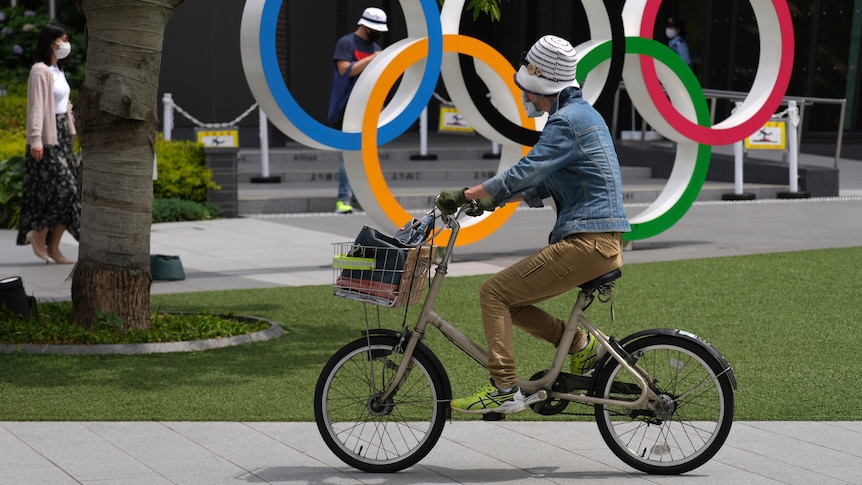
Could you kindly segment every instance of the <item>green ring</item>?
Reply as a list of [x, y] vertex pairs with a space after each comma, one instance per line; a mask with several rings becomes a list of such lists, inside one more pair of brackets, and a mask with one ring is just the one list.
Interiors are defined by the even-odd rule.
[[[674, 205], [652, 219], [632, 225], [632, 232], [622, 234], [624, 240], [637, 240], [652, 237], [668, 229], [681, 219], [696, 200], [705, 180], [711, 156], [711, 146], [703, 144], [699, 144], [693, 172], [683, 193]], [[706, 127], [711, 126], [709, 110], [704, 93], [696, 77], [689, 67], [673, 50], [655, 40], [639, 37], [626, 37], [626, 54], [640, 54], [649, 56], [663, 63], [679, 77], [692, 100], [698, 124]], [[601, 63], [612, 57], [612, 41], [608, 40], [598, 45], [584, 56], [578, 64], [577, 75], [578, 82], [582, 84], [588, 73]]]

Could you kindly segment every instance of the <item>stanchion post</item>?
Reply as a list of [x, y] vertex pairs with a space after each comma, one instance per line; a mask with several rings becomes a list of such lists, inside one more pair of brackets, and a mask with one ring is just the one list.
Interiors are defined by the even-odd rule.
[[261, 165], [261, 177], [251, 177], [250, 183], [281, 183], [281, 177], [270, 175], [269, 139], [268, 134], [268, 119], [262, 108], [258, 106], [259, 116], [259, 133], [260, 143]]
[[420, 147], [420, 153], [417, 155], [410, 155], [410, 160], [418, 161], [437, 160], [437, 156], [428, 153], [428, 108], [426, 106], [421, 113], [419, 121]]
[[[743, 186], [744, 175], [743, 177], [744, 150], [743, 141], [739, 140], [733, 144], [734, 162], [734, 193], [727, 193], [722, 195], [722, 200], [734, 201], [743, 200], [752, 200], [756, 198], [755, 193], [744, 193]], [[742, 102], [736, 102], [734, 113], [741, 106]]]
[[482, 157], [484, 159], [499, 159], [501, 156], [501, 145], [493, 140], [491, 143], [491, 152], [484, 153]]
[[163, 136], [164, 140], [170, 141], [173, 124], [173, 117], [174, 105], [171, 93], [164, 93], [162, 101], [163, 103]]
[[789, 156], [788, 160], [789, 170], [789, 184], [791, 192], [798, 192], [798, 151], [797, 128], [798, 123], [793, 122], [794, 118], [798, 119], [798, 117], [793, 117], [797, 108], [796, 101], [790, 100], [788, 108], [788, 118], [789, 124], [788, 131], [788, 148]]
[[744, 158], [743, 141], [738, 141], [733, 145], [734, 159], [734, 193], [738, 195], [742, 194], [743, 190], [743, 162]]
[[799, 191], [798, 182], [798, 133], [797, 129], [799, 125], [799, 110], [795, 99], [788, 102], [788, 124], [787, 128], [788, 152], [789, 186], [789, 192], [778, 192], [777, 197], [781, 199], [810, 198], [810, 192]]
[[[500, 159], [501, 155], [501, 148], [500, 144], [495, 141], [491, 141], [491, 152], [482, 154], [482, 159]], [[492, 105], [496, 108], [496, 102], [494, 97], [488, 92], [488, 97], [490, 100]]]

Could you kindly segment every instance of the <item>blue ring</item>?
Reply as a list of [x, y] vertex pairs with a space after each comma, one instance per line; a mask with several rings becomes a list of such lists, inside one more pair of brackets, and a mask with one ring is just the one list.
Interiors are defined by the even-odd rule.
[[[289, 91], [279, 70], [278, 58], [276, 52], [276, 34], [278, 18], [283, 0], [266, 0], [264, 4], [260, 29], [260, 54], [265, 78], [273, 98], [281, 110], [291, 122], [313, 140], [339, 150], [361, 150], [361, 133], [351, 133], [331, 128], [313, 118], [301, 108]], [[420, 0], [424, 15], [428, 34], [428, 53], [425, 69], [418, 90], [406, 108], [391, 121], [378, 129], [378, 142], [381, 146], [393, 140], [405, 132], [419, 117], [428, 104], [434, 92], [442, 65], [443, 45], [442, 28], [435, 0]]]

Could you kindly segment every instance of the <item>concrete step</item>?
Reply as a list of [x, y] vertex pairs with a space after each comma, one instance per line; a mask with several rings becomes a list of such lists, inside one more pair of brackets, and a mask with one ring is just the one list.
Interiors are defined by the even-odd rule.
[[[381, 162], [381, 167], [388, 183], [393, 186], [401, 185], [430, 184], [436, 186], [440, 184], [466, 184], [483, 181], [498, 173], [499, 159], [473, 159], [422, 161], [409, 161], [402, 160]], [[278, 178], [282, 184], [304, 184], [310, 187], [322, 187], [337, 186], [337, 178], [341, 160], [324, 160], [322, 161], [270, 165], [269, 176]], [[262, 171], [246, 166], [241, 162], [237, 169], [237, 183], [251, 183], [253, 178], [262, 176]], [[651, 176], [652, 169], [648, 167], [627, 166], [622, 168], [623, 178], [647, 178]]]
[[[288, 147], [270, 149], [268, 171], [271, 178], [278, 176], [280, 183], [250, 183], [263, 174], [260, 149], [244, 149], [240, 151], [237, 172], [238, 212], [242, 214], [309, 213], [334, 211], [338, 172], [342, 156], [341, 152], [311, 149], [292, 142]], [[490, 142], [478, 136], [436, 135], [427, 152], [437, 156], [437, 160], [417, 160], [419, 145], [417, 137], [406, 136], [378, 149], [380, 164], [391, 191], [405, 210], [420, 210], [429, 208], [439, 191], [480, 183], [498, 172], [499, 159], [490, 157], [492, 148]], [[653, 144], [647, 147], [620, 143], [617, 148], [621, 161], [625, 203], [645, 205], [654, 202], [663, 191], [674, 157], [672, 144]], [[757, 163], [748, 167], [744, 192], [760, 199], [776, 198], [778, 193], [789, 191], [786, 175], [755, 178]], [[734, 192], [733, 178], [721, 174], [709, 177], [698, 196], [699, 201], [721, 200]], [[726, 157], [714, 154], [710, 170], [711, 175], [728, 163]]]
[[[330, 212], [334, 210], [336, 190], [336, 185], [312, 187], [302, 183], [258, 184], [241, 183], [238, 187], [239, 214], [265, 214]], [[431, 185], [417, 181], [412, 183], [403, 182], [390, 185], [390, 190], [405, 210], [421, 210], [430, 208], [436, 195], [442, 190], [452, 189], [452, 184]], [[623, 195], [625, 204], [649, 204], [656, 200], [664, 188], [666, 181], [661, 179], [639, 178], [624, 179]], [[697, 201], [717, 201], [734, 192], [734, 185], [730, 183], [706, 181], [698, 196]], [[787, 186], [761, 184], [755, 185], [744, 185], [744, 191], [753, 195], [759, 199], [775, 199], [779, 192], [788, 191]]]

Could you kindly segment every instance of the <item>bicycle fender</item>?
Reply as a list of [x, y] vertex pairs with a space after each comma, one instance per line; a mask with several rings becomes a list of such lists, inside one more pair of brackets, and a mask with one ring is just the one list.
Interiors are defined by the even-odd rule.
[[733, 388], [735, 391], [737, 388], [737, 382], [731, 366], [724, 356], [711, 344], [704, 339], [690, 332], [678, 329], [664, 328], [657, 328], [640, 331], [625, 337], [619, 343], [624, 346], [630, 342], [649, 336], [658, 335], [664, 335], [684, 338], [695, 343], [709, 351], [721, 364], [723, 368], [727, 369], [727, 374]]
[[[452, 393], [452, 387], [447, 373], [442, 363], [433, 351], [421, 342], [418, 341], [416, 351], [422, 354], [431, 361], [443, 381], [446, 394], [443, 399], [450, 400], [453, 398]], [[397, 339], [402, 335], [398, 332], [390, 329], [370, 329], [366, 331], [362, 331], [363, 336], [368, 335], [373, 335], [388, 336]]]

